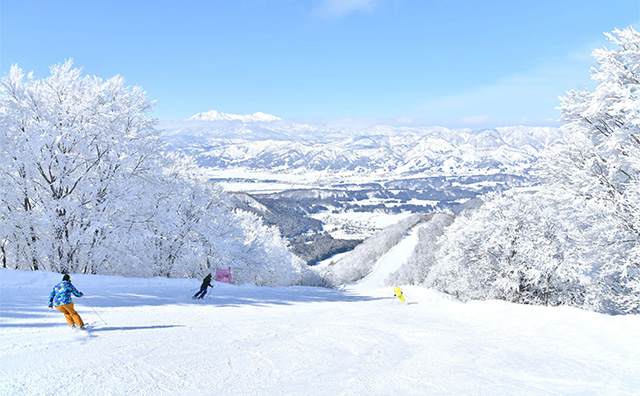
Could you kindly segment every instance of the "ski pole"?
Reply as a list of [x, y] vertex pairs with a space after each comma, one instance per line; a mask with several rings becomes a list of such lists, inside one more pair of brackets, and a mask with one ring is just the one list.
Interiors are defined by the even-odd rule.
[[206, 300], [208, 301], [213, 291], [213, 286], [211, 286], [211, 291], [208, 291], [207, 297]]
[[83, 300], [87, 303], [98, 317], [103, 321], [106, 326], [107, 324], [105, 320], [99, 315], [93, 307], [83, 295]]

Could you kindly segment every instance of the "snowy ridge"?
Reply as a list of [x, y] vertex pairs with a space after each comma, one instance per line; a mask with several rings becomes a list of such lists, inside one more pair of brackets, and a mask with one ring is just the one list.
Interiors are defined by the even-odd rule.
[[210, 110], [212, 111], [198, 113], [188, 118], [188, 120], [215, 121], [232, 121], [237, 120], [243, 122], [271, 122], [280, 120], [280, 118], [272, 115], [261, 112], [257, 112], [250, 115], [242, 115], [232, 114], [220, 112], [216, 110]]
[[508, 173], [525, 174], [537, 160], [538, 154], [562, 136], [557, 128], [533, 127], [509, 127], [475, 131], [463, 129], [455, 130], [440, 127], [418, 128], [379, 126], [362, 129], [291, 123], [216, 124], [216, 127], [192, 121], [183, 123], [164, 125], [163, 137], [170, 147], [194, 156], [201, 165], [214, 169], [237, 168], [261, 170], [269, 172], [345, 171], [404, 176], [421, 174], [446, 175]]

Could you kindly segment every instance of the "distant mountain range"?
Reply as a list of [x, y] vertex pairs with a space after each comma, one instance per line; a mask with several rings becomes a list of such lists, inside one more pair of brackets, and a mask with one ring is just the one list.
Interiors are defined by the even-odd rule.
[[215, 121], [233, 121], [235, 120], [243, 122], [271, 122], [281, 120], [278, 117], [268, 114], [260, 112], [257, 112], [250, 115], [242, 115], [230, 114], [221, 112], [214, 110], [210, 110], [212, 111], [198, 113], [193, 116], [188, 118], [188, 120]]
[[562, 136], [558, 128], [544, 127], [509, 127], [479, 130], [460, 129], [456, 130], [438, 127], [418, 128], [379, 126], [362, 129], [342, 128], [285, 122], [219, 123], [211, 126], [194, 119], [165, 129], [164, 138], [172, 148], [192, 155], [202, 166], [216, 169], [239, 168], [276, 172], [327, 171], [364, 172], [381, 176], [398, 177], [493, 174], [500, 173], [524, 175], [537, 160], [540, 152]]
[[491, 191], [531, 185], [536, 182], [530, 172], [543, 150], [561, 138], [561, 131], [555, 128], [522, 126], [479, 130], [461, 129], [455, 130], [438, 127], [401, 127], [393, 126], [351, 127], [298, 123], [280, 120], [265, 122], [243, 122], [239, 119], [226, 120], [213, 113], [210, 121], [203, 115], [184, 122], [162, 125], [163, 137], [170, 149], [191, 155], [211, 179], [236, 196], [238, 206], [259, 215], [268, 224], [277, 226], [296, 254], [311, 264], [353, 248], [358, 242], [380, 230], [379, 221], [413, 213], [427, 213], [449, 209], [455, 212], [480, 204], [475, 198]]

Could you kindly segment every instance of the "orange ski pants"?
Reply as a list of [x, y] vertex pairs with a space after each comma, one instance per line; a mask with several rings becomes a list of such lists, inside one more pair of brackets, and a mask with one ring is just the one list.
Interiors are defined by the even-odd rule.
[[84, 323], [81, 318], [79, 314], [75, 311], [73, 302], [68, 304], [56, 307], [56, 309], [63, 313], [67, 321], [70, 326], [74, 324], [80, 327], [84, 326]]

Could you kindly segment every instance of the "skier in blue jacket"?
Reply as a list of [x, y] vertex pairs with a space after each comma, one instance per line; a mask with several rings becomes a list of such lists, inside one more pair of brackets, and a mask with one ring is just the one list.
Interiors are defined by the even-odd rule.
[[65, 274], [61, 282], [54, 287], [49, 297], [49, 308], [54, 307], [65, 315], [65, 318], [70, 326], [85, 329], [86, 327], [79, 314], [75, 310], [71, 297], [71, 293], [77, 297], [82, 297], [83, 293], [78, 291], [71, 283], [71, 279], [69, 275]]

